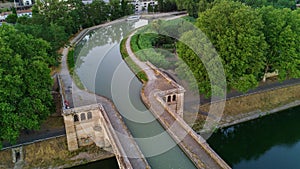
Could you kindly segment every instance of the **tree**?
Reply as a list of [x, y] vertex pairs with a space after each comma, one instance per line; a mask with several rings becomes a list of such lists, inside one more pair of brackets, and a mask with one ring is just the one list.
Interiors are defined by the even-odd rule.
[[270, 6], [270, 5], [276, 8], [290, 8], [292, 9], [296, 7], [296, 5], [295, 7], [296, 3], [295, 0], [237, 0], [239, 1], [246, 4], [247, 5], [248, 5], [255, 8], [259, 8], [265, 6]]
[[110, 19], [113, 20], [114, 20], [121, 17], [122, 15], [121, 9], [120, 2], [119, 0], [112, 0], [109, 2], [110, 12]]
[[[109, 16], [108, 15], [110, 11], [109, 7], [104, 1], [100, 0], [95, 0], [97, 1], [94, 1], [90, 4], [86, 6], [87, 8], [87, 14], [88, 18], [89, 26], [97, 25], [106, 22], [109, 18]], [[113, 17], [117, 17], [119, 16], [115, 16]]]
[[284, 80], [288, 78], [300, 78], [300, 45], [300, 14], [296, 11], [292, 11], [286, 8], [284, 9], [276, 9], [271, 6], [260, 8], [260, 10], [265, 26], [263, 30], [266, 40], [269, 45], [266, 55], [265, 73], [274, 71], [278, 69], [279, 75], [279, 79]]
[[200, 0], [199, 3], [199, 7], [198, 11], [200, 12], [204, 12], [208, 7], [208, 2], [205, 0]]
[[52, 97], [50, 92], [52, 84], [52, 80], [50, 76], [50, 70], [47, 63], [43, 60], [47, 60], [47, 53], [46, 51], [49, 46], [46, 42], [40, 39], [36, 39], [29, 35], [29, 36], [19, 33], [11, 26], [4, 25], [0, 27], [0, 56], [0, 117], [0, 146], [3, 141], [15, 142], [21, 130], [26, 129], [38, 129], [42, 121], [50, 114], [52, 106]]
[[47, 52], [50, 57], [48, 57], [47, 62], [49, 65], [54, 66], [52, 65], [57, 65], [59, 61], [59, 56], [57, 52], [67, 41], [68, 39], [68, 34], [65, 33], [65, 28], [56, 24], [44, 25], [31, 24], [29, 25], [17, 24], [15, 27], [19, 32], [27, 34], [31, 34], [33, 37], [37, 38], [41, 38], [49, 43], [51, 47], [48, 48]]
[[152, 4], [149, 3], [148, 6], [147, 11], [148, 9], [148, 13], [153, 12], [154, 12], [154, 8]]
[[22, 24], [26, 25], [24, 24], [30, 24], [30, 19], [28, 15], [26, 15], [24, 16], [18, 17], [17, 19], [17, 23]]
[[245, 3], [245, 4], [250, 6], [256, 8], [268, 5], [269, 3], [268, 4], [267, 0], [239, 0], [240, 2]]
[[[257, 85], [264, 68], [265, 58], [264, 52], [267, 47], [262, 30], [263, 28], [263, 23], [261, 17], [258, 12], [239, 2], [227, 1], [220, 1], [211, 8], [200, 14], [196, 24], [206, 35], [210, 40], [218, 52], [222, 60], [226, 75], [228, 88], [231, 89], [236, 89], [244, 92]], [[181, 51], [180, 57], [185, 61], [192, 52], [179, 46], [179, 50]], [[204, 70], [198, 62], [194, 62], [195, 65], [199, 64], [200, 67], [194, 70]], [[196, 76], [200, 76], [200, 72], [193, 71]], [[192, 39], [195, 37], [188, 37]]]
[[9, 14], [6, 19], [5, 19], [7, 23], [10, 23], [15, 24], [16, 23], [18, 18], [17, 14]]
[[199, 6], [198, 7], [199, 3], [198, 5], [199, 0], [186, 0], [185, 5], [186, 8], [188, 12], [189, 16], [191, 16], [195, 18], [199, 17], [198, 16], [198, 12]]
[[127, 0], [121, 0], [121, 15], [124, 16], [129, 15], [134, 13], [134, 6], [133, 4], [129, 4]]

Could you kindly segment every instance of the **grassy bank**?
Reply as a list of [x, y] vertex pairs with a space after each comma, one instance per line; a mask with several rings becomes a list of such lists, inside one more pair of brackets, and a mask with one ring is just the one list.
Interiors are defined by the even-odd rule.
[[[38, 168], [65, 168], [77, 165], [83, 164], [94, 161], [109, 158], [115, 156], [112, 153], [105, 151], [93, 144], [94, 145], [79, 148], [78, 150], [72, 152], [68, 151], [67, 142], [65, 135], [64, 137], [61, 137], [39, 142], [29, 145], [23, 146], [24, 160], [24, 164], [23, 169]], [[0, 151], [0, 169], [13, 168], [14, 164], [12, 162], [12, 149], [7, 149], [9, 150]]]
[[70, 74], [74, 82], [79, 89], [84, 90], [85, 90], [85, 86], [82, 83], [79, 77], [74, 70], [75, 68], [75, 58], [74, 54], [75, 54], [74, 48], [69, 48], [68, 54], [67, 57], [67, 63], [69, 71]]
[[148, 81], [147, 75], [146, 75], [144, 71], [142, 71], [142, 69], [137, 66], [129, 56], [126, 49], [126, 42], [128, 38], [126, 38], [122, 40], [120, 46], [120, 50], [123, 60], [127, 63], [130, 68], [135, 74], [143, 83]]
[[[169, 69], [174, 65], [174, 61], [171, 61], [171, 58], [174, 58], [175, 55], [173, 53], [175, 50], [175, 45], [174, 40], [168, 37], [161, 35], [160, 35], [153, 33], [141, 33], [137, 32], [136, 34], [132, 36], [130, 44], [133, 51], [136, 55], [141, 61], [149, 61], [156, 66], [162, 68], [167, 69]], [[164, 43], [159, 43], [162, 41]]]
[[[233, 123], [240, 120], [256, 115], [260, 116], [264, 114], [271, 114], [267, 113], [275, 109], [293, 102], [300, 99], [300, 85], [294, 85], [296, 86], [291, 86], [268, 91], [249, 95], [231, 99], [228, 99], [226, 102], [224, 111], [223, 116], [220, 123], [221, 125]], [[199, 131], [204, 123], [206, 118], [205, 116], [199, 114], [198, 118], [195, 123], [193, 127], [194, 130]], [[200, 111], [208, 112], [210, 104], [205, 104], [200, 106]]]

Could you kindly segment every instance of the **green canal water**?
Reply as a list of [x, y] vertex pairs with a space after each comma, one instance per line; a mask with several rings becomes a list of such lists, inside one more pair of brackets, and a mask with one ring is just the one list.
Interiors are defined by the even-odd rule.
[[234, 169], [300, 169], [300, 107], [295, 108], [289, 109], [284, 111], [240, 124], [220, 130], [214, 134], [212, 136], [208, 141], [209, 145]]

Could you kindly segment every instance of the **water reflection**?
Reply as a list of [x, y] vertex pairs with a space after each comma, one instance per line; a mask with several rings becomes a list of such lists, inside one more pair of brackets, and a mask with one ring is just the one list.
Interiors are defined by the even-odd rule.
[[76, 166], [69, 169], [118, 169], [119, 167], [117, 161], [115, 157], [107, 159], [106, 159], [90, 163], [84, 165]]
[[271, 115], [227, 128], [221, 130], [214, 134], [208, 141], [212, 148], [227, 162], [234, 168], [273, 168], [286, 168], [300, 168], [300, 125], [299, 121], [300, 117], [300, 107], [291, 109], [272, 115]]
[[[87, 88], [91, 91], [95, 91], [95, 85], [94, 87], [96, 76], [96, 72], [106, 53], [107, 53], [114, 48], [118, 48], [119, 44], [122, 38], [129, 34], [129, 32], [136, 28], [147, 24], [149, 22], [146, 20], [141, 20], [138, 22], [125, 22], [117, 23], [112, 26], [108, 26], [97, 29], [88, 33], [78, 44], [75, 49], [76, 63], [75, 71], [79, 76], [81, 80]], [[118, 55], [118, 53], [114, 53], [113, 55]]]

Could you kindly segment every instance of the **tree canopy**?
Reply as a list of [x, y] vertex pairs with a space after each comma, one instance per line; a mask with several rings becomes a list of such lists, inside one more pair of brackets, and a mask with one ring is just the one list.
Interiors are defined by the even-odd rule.
[[[204, 12], [207, 9], [209, 9], [214, 5], [218, 3], [223, 0], [175, 0], [178, 9], [183, 10], [187, 10], [188, 14], [193, 17], [196, 18], [198, 17], [198, 13]], [[260, 8], [264, 6], [272, 6], [276, 8], [285, 8], [296, 9], [296, 3], [298, 0], [297, 1], [293, 0], [229, 0], [227, 1], [232, 1], [244, 3], [246, 5], [250, 6], [254, 8]]]
[[284, 80], [288, 78], [299, 78], [300, 76], [300, 40], [300, 16], [299, 11], [292, 11], [289, 9], [277, 9], [271, 6], [267, 6], [269, 7], [264, 7], [259, 10], [262, 15], [262, 18], [265, 25], [263, 31], [267, 42], [269, 46], [266, 51], [265, 73], [274, 71], [278, 70], [280, 80]]
[[[277, 70], [279, 74], [279, 80], [283, 80], [291, 78], [300, 78], [300, 72], [299, 49], [300, 39], [300, 14], [299, 10], [294, 10], [287, 8], [280, 8], [272, 6], [262, 7], [257, 3], [271, 3], [268, 1], [257, 1], [251, 5], [256, 7], [256, 9], [246, 5], [249, 1], [243, 3], [235, 1], [225, 0], [218, 0], [209, 3], [205, 0], [199, 0], [208, 6], [200, 11], [196, 24], [206, 35], [210, 40], [218, 52], [222, 60], [226, 74], [228, 88], [245, 92], [258, 85], [265, 73]], [[191, 67], [194, 75], [198, 81], [198, 85], [200, 93], [208, 93], [209, 83], [201, 82], [209, 80], [204, 68], [204, 66], [190, 49], [182, 43], [178, 43], [177, 48], [177, 52], [182, 59]], [[184, 38], [193, 40], [195, 37], [185, 34]], [[180, 72], [181, 76], [186, 77], [190, 77], [184, 72]], [[273, 3], [283, 3], [280, 0]], [[183, 68], [178, 70], [185, 70]]]
[[[222, 1], [211, 8], [200, 14], [196, 24], [206, 35], [210, 40], [218, 52], [223, 61], [223, 63], [226, 75], [228, 88], [232, 89], [236, 89], [240, 91], [246, 91], [258, 84], [259, 77], [264, 68], [265, 58], [264, 51], [267, 47], [262, 30], [263, 24], [261, 17], [258, 12], [238, 2], [228, 1]], [[184, 58], [191, 56], [191, 51], [179, 44], [178, 49], [180, 55], [185, 61], [190, 59]], [[192, 69], [196, 77], [204, 73], [202, 64], [198, 64], [194, 69]], [[207, 84], [199, 85], [199, 90], [202, 91], [202, 88], [207, 89]], [[193, 62], [193, 59], [187, 62]], [[195, 37], [189, 37], [192, 39]]]
[[50, 70], [47, 63], [49, 59], [47, 53], [49, 47], [48, 43], [40, 39], [36, 39], [30, 35], [19, 33], [11, 26], [5, 25], [0, 26], [0, 97], [0, 121], [1, 125], [0, 132], [0, 146], [3, 141], [15, 142], [18, 137], [20, 131], [24, 129], [38, 129], [41, 123], [50, 113], [53, 107], [52, 102], [53, 104], [51, 93], [52, 80], [50, 76]]

